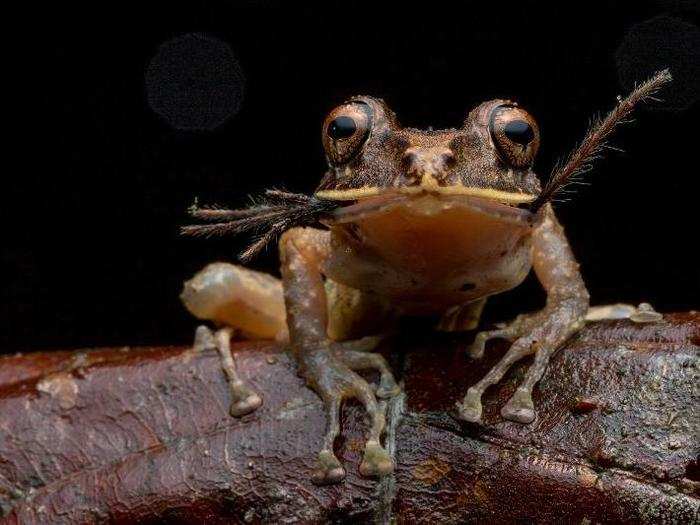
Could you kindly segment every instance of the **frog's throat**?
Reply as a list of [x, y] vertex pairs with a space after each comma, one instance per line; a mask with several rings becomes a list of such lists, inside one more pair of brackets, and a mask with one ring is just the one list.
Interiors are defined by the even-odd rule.
[[423, 184], [415, 186], [389, 187], [378, 187], [374, 186], [334, 190], [322, 190], [315, 193], [317, 198], [332, 200], [355, 200], [389, 193], [410, 194], [431, 193], [441, 195], [455, 195], [478, 197], [503, 203], [513, 205], [529, 203], [536, 199], [536, 195], [520, 192], [515, 192], [479, 187], [469, 187], [460, 185], [440, 186], [436, 184]]

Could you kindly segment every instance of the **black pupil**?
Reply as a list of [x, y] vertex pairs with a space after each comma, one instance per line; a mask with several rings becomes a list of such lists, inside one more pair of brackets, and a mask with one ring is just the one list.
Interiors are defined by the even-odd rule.
[[340, 116], [331, 121], [328, 127], [328, 134], [333, 140], [344, 139], [350, 137], [354, 134], [357, 128], [355, 121], [351, 117], [345, 116]]
[[522, 120], [512, 120], [505, 125], [504, 130], [504, 134], [513, 142], [523, 145], [529, 144], [534, 139], [534, 132], [531, 126], [526, 122]]

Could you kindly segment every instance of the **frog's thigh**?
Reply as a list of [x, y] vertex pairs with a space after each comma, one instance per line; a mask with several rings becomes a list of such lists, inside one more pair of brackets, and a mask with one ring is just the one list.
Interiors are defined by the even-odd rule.
[[327, 279], [325, 283], [325, 289], [327, 297], [328, 311], [328, 322], [327, 333], [330, 339], [336, 341], [346, 341], [384, 332], [388, 329], [393, 319], [392, 311], [387, 301], [374, 294], [369, 294], [360, 290], [346, 286], [331, 279]]
[[437, 330], [447, 332], [469, 331], [474, 329], [478, 326], [487, 298], [483, 298], [466, 304], [451, 307], [442, 316], [437, 326]]
[[274, 339], [283, 341], [288, 340], [285, 307], [281, 281], [273, 276], [229, 263], [218, 262], [210, 264], [200, 271], [191, 279], [185, 283], [180, 297], [185, 306], [195, 317], [240, 330], [245, 336], [253, 338]]

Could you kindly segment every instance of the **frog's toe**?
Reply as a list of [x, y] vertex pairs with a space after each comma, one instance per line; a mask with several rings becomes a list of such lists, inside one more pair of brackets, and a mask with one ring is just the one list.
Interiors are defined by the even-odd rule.
[[312, 475], [312, 481], [318, 485], [326, 485], [338, 483], [344, 479], [346, 474], [345, 470], [336, 457], [330, 450], [322, 450], [318, 456], [318, 467]]
[[376, 391], [376, 395], [378, 398], [385, 399], [393, 397], [399, 394], [401, 390], [400, 386], [394, 381], [392, 376], [391, 379], [386, 381], [383, 379]]
[[252, 391], [248, 390], [248, 392], [240, 399], [233, 401], [229, 411], [232, 416], [237, 417], [241, 417], [254, 411], [262, 405], [262, 399], [259, 395]]
[[470, 358], [477, 360], [481, 359], [483, 357], [485, 350], [485, 339], [477, 337], [472, 344], [468, 347], [467, 351]]
[[387, 367], [381, 373], [381, 378], [378, 387], [376, 391], [376, 395], [378, 398], [385, 399], [393, 397], [399, 394], [402, 388], [397, 383], [392, 373]]
[[389, 474], [394, 471], [394, 464], [389, 454], [378, 442], [368, 441], [365, 447], [364, 456], [359, 468], [361, 474], [366, 477], [377, 477]]
[[[387, 398], [395, 396], [400, 392], [400, 388], [397, 383], [385, 359], [381, 354], [365, 351], [349, 350], [347, 346], [344, 349], [335, 351], [335, 356], [344, 364], [352, 370], [373, 369], [379, 371], [381, 378], [375, 394], [378, 398]], [[343, 345], [347, 345], [347, 343], [339, 343]]]
[[473, 359], [481, 359], [484, 355], [487, 342], [493, 339], [499, 338], [503, 338], [507, 340], [511, 340], [518, 334], [519, 322], [516, 320], [501, 328], [494, 330], [477, 332], [473, 342], [468, 348], [468, 354]]
[[483, 409], [481, 399], [481, 393], [473, 388], [470, 388], [462, 402], [456, 404], [458, 418], [467, 422], [480, 423]]
[[533, 422], [535, 418], [534, 404], [530, 392], [525, 389], [518, 389], [506, 404], [501, 408], [501, 415], [506, 419], [523, 424], [528, 424]]
[[193, 345], [193, 349], [197, 352], [203, 352], [210, 349], [216, 349], [216, 341], [213, 332], [207, 326], [203, 325], [199, 325], [196, 329], [195, 334]]

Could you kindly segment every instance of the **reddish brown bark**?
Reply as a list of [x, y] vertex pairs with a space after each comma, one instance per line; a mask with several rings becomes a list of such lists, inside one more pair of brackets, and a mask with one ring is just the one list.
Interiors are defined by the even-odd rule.
[[293, 360], [276, 345], [244, 342], [235, 345], [241, 372], [264, 397], [263, 408], [239, 420], [227, 415], [229, 395], [215, 352], [198, 355], [183, 347], [137, 348], [27, 354], [0, 359], [0, 502], [3, 523], [158, 523], [357, 522], [396, 520], [401, 523], [516, 522], [698, 522], [700, 480], [697, 460], [700, 449], [700, 314], [670, 314], [662, 324], [635, 325], [629, 322], [607, 322], [589, 326], [556, 355], [536, 392], [537, 421], [527, 427], [502, 420], [498, 412], [528, 364], [517, 367], [485, 397], [485, 425], [463, 425], [448, 413], [466, 390], [502, 353], [506, 345], [490, 345], [484, 362], [472, 362], [463, 352], [467, 336], [420, 334], [392, 342], [394, 366], [405, 383], [405, 395], [393, 400], [389, 408], [397, 472], [379, 483], [357, 475], [366, 422], [358, 405], [347, 406], [338, 451], [348, 470], [348, 479], [339, 486], [315, 487], [308, 478], [326, 425], [321, 403], [297, 375]]

